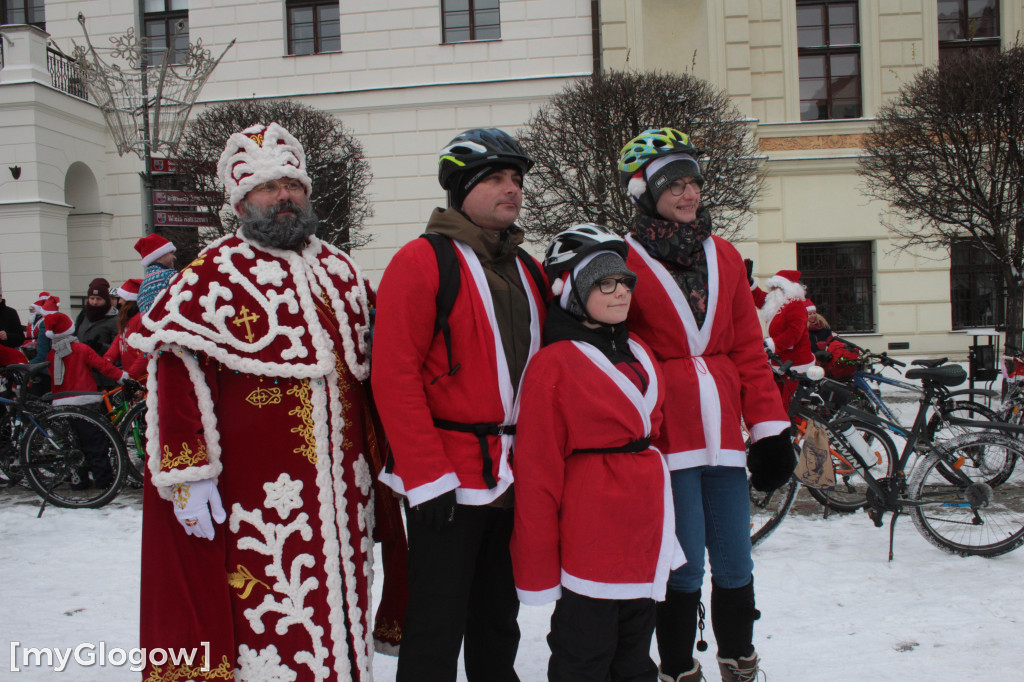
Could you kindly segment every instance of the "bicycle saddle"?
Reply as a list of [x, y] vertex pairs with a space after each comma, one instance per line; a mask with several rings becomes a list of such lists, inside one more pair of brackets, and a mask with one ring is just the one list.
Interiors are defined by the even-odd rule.
[[931, 383], [949, 387], [958, 385], [965, 381], [967, 377], [967, 373], [961, 366], [954, 364], [946, 364], [935, 367], [921, 368], [914, 368], [906, 371], [905, 377], [909, 379], [919, 379], [924, 383]]
[[911, 364], [928, 368], [933, 368], [944, 364], [948, 362], [948, 358], [944, 357], [943, 358], [933, 359], [922, 358], [913, 360]]

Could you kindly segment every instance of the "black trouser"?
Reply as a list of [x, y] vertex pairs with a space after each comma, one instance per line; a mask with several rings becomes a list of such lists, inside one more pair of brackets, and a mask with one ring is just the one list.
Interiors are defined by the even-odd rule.
[[552, 653], [549, 663], [548, 678], [551, 682], [657, 682], [657, 667], [649, 655], [655, 624], [655, 602], [651, 599], [631, 599], [627, 600], [597, 599], [577, 594], [562, 587], [561, 597], [556, 604], [551, 620], [551, 631], [547, 639]]
[[514, 585], [509, 548], [514, 510], [491, 507], [458, 505], [452, 522], [441, 531], [422, 523], [417, 514], [407, 514], [409, 589], [410, 596], [403, 627], [396, 682], [455, 682], [457, 675], [458, 654], [464, 638], [464, 662], [467, 679], [471, 682], [519, 682], [513, 667], [520, 637], [517, 619], [519, 604]]
[[113, 477], [113, 471], [110, 460], [110, 447], [111, 443], [104, 432], [96, 425], [77, 419], [70, 422], [78, 437], [80, 445], [84, 453], [85, 465], [85, 470], [92, 475], [93, 482], [100, 486], [107, 486]]

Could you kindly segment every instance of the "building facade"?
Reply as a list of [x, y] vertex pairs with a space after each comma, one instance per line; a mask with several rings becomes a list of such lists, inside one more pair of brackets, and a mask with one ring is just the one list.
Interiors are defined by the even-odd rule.
[[361, 141], [375, 179], [369, 188], [375, 214], [367, 228], [374, 241], [354, 255], [375, 282], [398, 247], [419, 234], [430, 211], [444, 200], [436, 181], [436, 152], [453, 134], [465, 128], [495, 126], [514, 131], [566, 84], [599, 68], [692, 72], [723, 89], [747, 116], [765, 159], [766, 190], [739, 246], [763, 279], [780, 269], [800, 269], [818, 307], [841, 331], [858, 334], [873, 351], [964, 354], [973, 337], [966, 330], [997, 325], [1000, 293], [992, 270], [967, 248], [948, 253], [901, 251], [884, 227], [885, 206], [865, 198], [856, 172], [862, 139], [879, 107], [922, 69], [935, 64], [947, 50], [1006, 48], [1024, 27], [1024, 0], [425, 0], [286, 0], [274, 2], [243, 0], [4, 0], [0, 110], [4, 166], [21, 168], [18, 180], [7, 170], [0, 179], [0, 282], [9, 301], [23, 311], [40, 290], [74, 296], [97, 274], [116, 284], [141, 272], [131, 244], [143, 233], [141, 161], [133, 155], [119, 156], [98, 111], [59, 72], [59, 54], [84, 41], [76, 17], [81, 11], [97, 47], [132, 25], [158, 48], [167, 44], [178, 20], [187, 22], [175, 50], [199, 40], [215, 54], [236, 39], [202, 91], [196, 108], [248, 97], [292, 99], [334, 113]]

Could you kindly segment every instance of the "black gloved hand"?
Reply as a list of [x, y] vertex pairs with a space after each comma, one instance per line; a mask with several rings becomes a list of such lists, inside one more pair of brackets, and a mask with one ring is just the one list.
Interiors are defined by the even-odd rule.
[[412, 514], [417, 514], [421, 522], [437, 530], [442, 530], [453, 522], [456, 505], [456, 492], [452, 490], [410, 508]]
[[753, 265], [753, 261], [750, 259], [744, 259], [744, 263], [746, 270], [746, 274], [749, 286], [754, 287], [754, 280], [752, 275]]
[[750, 444], [748, 449], [747, 466], [750, 472], [750, 481], [754, 488], [762, 492], [770, 492], [782, 486], [792, 475], [797, 463], [796, 452], [790, 436], [790, 430], [786, 429], [783, 433], [773, 436], [768, 436]]

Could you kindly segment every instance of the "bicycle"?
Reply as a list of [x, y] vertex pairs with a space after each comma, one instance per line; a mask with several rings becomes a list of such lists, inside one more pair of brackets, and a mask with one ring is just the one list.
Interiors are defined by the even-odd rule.
[[[0, 430], [5, 436], [2, 456], [8, 468], [23, 476], [43, 501], [39, 513], [40, 517], [48, 504], [69, 508], [96, 508], [107, 504], [118, 494], [126, 475], [127, 457], [123, 441], [104, 416], [86, 408], [68, 405], [52, 407], [44, 399], [33, 399], [28, 392], [29, 379], [47, 368], [45, 364], [17, 364], [0, 368], [0, 373], [8, 387], [7, 394], [0, 396], [3, 424]], [[89, 483], [87, 469], [102, 464], [109, 464], [109, 476]]]
[[137, 486], [143, 484], [143, 476], [146, 460], [146, 390], [140, 383], [128, 379], [121, 385], [102, 393], [103, 401], [107, 417], [114, 426], [124, 442], [127, 454], [127, 475], [129, 482]]
[[[1024, 545], [1024, 475], [1014, 474], [995, 484], [989, 482], [979, 467], [965, 466], [966, 461], [974, 461], [994, 450], [994, 457], [1013, 461], [1024, 456], [1024, 444], [1004, 433], [1024, 433], [1024, 428], [999, 422], [979, 422], [950, 417], [951, 424], [979, 429], [933, 443], [925, 436], [929, 411], [935, 399], [966, 379], [966, 372], [959, 365], [941, 365], [933, 367], [915, 367], [906, 372], [907, 379], [921, 379], [922, 389], [916, 417], [899, 456], [884, 430], [902, 427], [881, 416], [858, 409], [838, 389], [830, 406], [818, 411], [803, 406], [796, 408], [809, 419], [817, 421], [828, 433], [830, 448], [835, 447], [864, 486], [868, 516], [881, 528], [885, 512], [891, 512], [889, 558], [893, 558], [894, 529], [897, 518], [904, 513], [913, 513], [915, 526], [926, 539], [944, 551], [961, 555], [998, 556]], [[869, 434], [871, 448], [887, 451], [882, 462], [876, 462], [857, 440], [856, 434]], [[808, 385], [814, 383], [792, 372], [786, 375]], [[912, 455], [917, 455], [908, 479], [906, 469]], [[822, 490], [827, 497], [831, 497], [831, 491]]]

